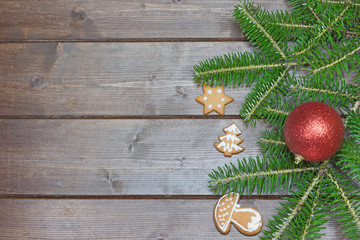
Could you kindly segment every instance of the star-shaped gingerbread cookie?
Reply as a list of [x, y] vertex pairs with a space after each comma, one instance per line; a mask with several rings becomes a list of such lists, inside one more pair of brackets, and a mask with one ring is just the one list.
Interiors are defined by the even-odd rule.
[[224, 91], [224, 87], [220, 86], [214, 87], [203, 85], [203, 92], [205, 93], [195, 98], [195, 100], [204, 106], [203, 114], [205, 115], [213, 111], [216, 111], [219, 115], [224, 115], [225, 107], [225, 105], [233, 101], [234, 100], [233, 98], [226, 95], [225, 95]]

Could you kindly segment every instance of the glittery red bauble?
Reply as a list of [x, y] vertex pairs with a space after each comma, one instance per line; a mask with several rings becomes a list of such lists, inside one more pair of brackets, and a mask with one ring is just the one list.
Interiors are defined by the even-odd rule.
[[307, 102], [296, 107], [289, 115], [285, 123], [284, 132], [285, 141], [289, 149], [295, 154], [301, 155], [305, 160], [313, 162], [322, 161], [327, 159], [334, 155], [341, 146], [344, 136], [344, 125], [340, 116], [334, 109], [325, 103], [317, 102]]

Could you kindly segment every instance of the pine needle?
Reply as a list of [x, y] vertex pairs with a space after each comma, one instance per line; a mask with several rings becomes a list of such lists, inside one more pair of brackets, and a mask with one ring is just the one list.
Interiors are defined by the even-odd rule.
[[194, 80], [199, 84], [229, 86], [251, 85], [258, 77], [263, 75], [265, 71], [274, 68], [283, 67], [285, 64], [258, 53], [242, 52], [235, 54], [227, 54], [221, 57], [214, 57], [206, 60], [194, 65]]
[[329, 170], [326, 174], [329, 183], [328, 186], [324, 188], [324, 192], [328, 192], [328, 201], [331, 202], [331, 211], [334, 212], [334, 216], [339, 218], [336, 221], [341, 223], [341, 227], [343, 228], [343, 232], [351, 239], [356, 240], [360, 239], [360, 220], [358, 215], [360, 211], [359, 204], [360, 204], [359, 197], [359, 191], [353, 191], [358, 188], [353, 184], [347, 177], [340, 173], [336, 173], [333, 171]]
[[235, 18], [239, 23], [243, 31], [245, 31], [248, 39], [256, 44], [255, 46], [257, 47], [266, 54], [275, 56], [279, 55], [282, 59], [287, 60], [284, 50], [286, 47], [287, 40], [279, 44], [277, 41], [283, 36], [287, 36], [284, 34], [281, 36], [277, 35], [272, 29], [276, 29], [272, 25], [268, 24], [269, 17], [269, 13], [258, 6], [257, 7], [252, 3], [247, 2], [249, 1], [244, 1], [234, 9], [234, 14]]
[[250, 157], [247, 159], [238, 160], [237, 167], [232, 163], [221, 168], [215, 169], [209, 175], [210, 179], [209, 183], [209, 187], [213, 189], [215, 193], [236, 192], [242, 194], [246, 192], [250, 196], [257, 186], [257, 194], [272, 193], [281, 189], [289, 189], [292, 185], [293, 182], [300, 178], [304, 174], [313, 172], [320, 169], [318, 166], [309, 166], [304, 163], [298, 165], [294, 163], [292, 155], [289, 154], [277, 157], [278, 156], [265, 155], [261, 157], [257, 156], [255, 159]]
[[353, 138], [359, 143], [360, 143], [360, 113], [357, 111], [350, 111], [346, 122], [348, 128], [351, 136]]
[[340, 159], [336, 164], [344, 171], [348, 171], [348, 175], [352, 176], [352, 178], [358, 180], [360, 183], [360, 144], [356, 143], [355, 141], [351, 139], [346, 139], [348, 140], [345, 140], [341, 147], [336, 156]]
[[288, 84], [290, 85], [290, 90], [288, 95], [292, 96], [296, 99], [303, 99], [303, 101], [316, 101], [325, 102], [334, 107], [340, 105], [345, 105], [352, 104], [360, 98], [357, 88], [354, 85], [346, 83], [345, 81], [335, 77], [329, 79], [319, 75], [314, 76], [294, 78], [289, 78]]
[[[277, 94], [284, 93], [285, 90], [280, 87], [289, 69], [289, 66], [284, 69], [275, 69], [272, 71], [268, 71], [263, 77], [258, 80], [253, 88], [246, 98], [241, 110], [240, 111], [241, 116], [246, 120], [244, 121], [249, 121], [255, 126], [255, 120], [262, 116], [263, 108], [261, 108], [262, 104], [266, 101], [275, 101], [278, 99]], [[270, 97], [276, 98], [275, 99], [269, 100]]]
[[[317, 189], [317, 185], [321, 181], [323, 177], [319, 171], [318, 174], [311, 180], [302, 180], [301, 184], [297, 184], [299, 191], [292, 191], [292, 198], [284, 198], [288, 201], [281, 204], [283, 208], [278, 210], [279, 217], [274, 217], [274, 220], [270, 220], [267, 226], [270, 230], [264, 230], [263, 232], [266, 237], [262, 237], [262, 239], [271, 239], [275, 240], [282, 239], [298, 239], [299, 236], [308, 235], [311, 224], [314, 219], [312, 214], [315, 210], [319, 195]], [[327, 221], [319, 220], [321, 221], [320, 225]]]
[[289, 150], [286, 145], [284, 138], [283, 130], [274, 129], [270, 131], [268, 130], [261, 131], [260, 134], [261, 137], [259, 141], [259, 144], [261, 148], [261, 151], [265, 153], [266, 155], [279, 156], [283, 155], [284, 153], [288, 153]]

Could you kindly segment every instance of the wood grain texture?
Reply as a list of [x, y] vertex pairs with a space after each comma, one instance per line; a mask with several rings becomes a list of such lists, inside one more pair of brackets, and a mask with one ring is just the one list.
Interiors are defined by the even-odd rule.
[[[238, 0], [199, 0], [195, 1], [185, 0], [104, 0], [100, 1], [94, 0], [69, 0], [65, 1], [59, 0], [30, 0], [26, 1], [18, 0], [2, 0], [0, 4], [0, 41], [25, 41], [29, 40], [66, 41], [82, 40], [87, 41], [118, 41], [142, 39], [152, 39], [159, 41], [166, 39], [202, 39], [243, 40], [244, 37], [232, 16], [233, 7], [238, 4]], [[282, 0], [269, 1], [257, 0], [255, 2], [270, 10], [277, 9], [287, 9], [290, 7]]]
[[[248, 42], [184, 42], [178, 43], [163, 42], [161, 43], [54, 43], [0, 44], [0, 115], [137, 115], [203, 115], [203, 106], [196, 102], [195, 98], [202, 94], [202, 87], [193, 82], [192, 72], [194, 64], [213, 56], [240, 51], [252, 51], [253, 49]], [[241, 87], [234, 89], [227, 88], [225, 92], [236, 100], [229, 104], [225, 107], [225, 115], [237, 115], [249, 88]], [[217, 115], [214, 111], [211, 115]]]
[[[208, 173], [214, 168], [244, 157], [259, 155], [260, 151], [256, 142], [260, 131], [269, 127], [261, 122], [256, 128], [245, 127], [240, 119], [184, 119], [202, 115], [202, 106], [193, 100], [203, 92], [192, 80], [191, 66], [206, 58], [238, 51], [254, 51], [232, 18], [232, 11], [238, 0], [65, 0], [1, 0], [0, 8], [0, 239], [159, 239], [244, 239], [234, 227], [228, 236], [221, 235], [213, 225], [212, 210], [216, 201], [207, 187]], [[244, 152], [227, 159], [212, 145], [222, 133], [222, 129], [235, 120], [242, 132]], [[278, 201], [254, 196], [250, 199], [242, 200], [240, 204], [257, 207], [267, 222], [280, 206]], [[236, 100], [226, 107], [226, 115], [237, 115], [249, 88], [229, 89], [225, 92]], [[267, 9], [290, 9], [284, 0], [254, 0]], [[325, 240], [345, 238], [337, 224], [330, 222], [327, 227]], [[97, 118], [92, 120], [76, 119], [47, 119], [65, 116], [79, 118], [84, 117]], [[45, 119], [10, 119], [30, 117]], [[174, 119], [151, 119], [160, 116]], [[127, 119], [105, 119], [114, 117]], [[256, 236], [248, 239], [260, 239]]]
[[[260, 130], [266, 128], [265, 124], [259, 123], [257, 129], [250, 127], [245, 127], [242, 120], [200, 119], [191, 120], [179, 119], [158, 120], [0, 120], [0, 137], [1, 141], [0, 150], [0, 194], [87, 195], [212, 195], [211, 191], [207, 188], [208, 174], [216, 166], [235, 161], [239, 158], [258, 155], [260, 152], [257, 142]], [[224, 157], [223, 153], [216, 150], [213, 144], [218, 141], [218, 136], [224, 134], [222, 129], [235, 121], [243, 133], [239, 136], [245, 140], [241, 145], [245, 147], [245, 151], [230, 158]]]
[[[228, 235], [223, 235], [218, 232], [213, 222], [212, 212], [217, 200], [20, 200], [1, 199], [0, 204], [0, 236], [1, 240], [20, 239], [87, 239], [160, 239], [164, 240], [169, 239], [246, 239], [253, 240], [258, 239], [262, 234], [252, 237], [246, 237], [240, 233], [233, 227]], [[262, 213], [265, 226], [271, 217], [276, 212], [276, 207], [281, 207], [277, 200], [240, 200], [240, 205], [255, 207]], [[323, 240], [336, 240], [345, 238], [336, 222], [332, 221], [326, 224], [326, 236]]]

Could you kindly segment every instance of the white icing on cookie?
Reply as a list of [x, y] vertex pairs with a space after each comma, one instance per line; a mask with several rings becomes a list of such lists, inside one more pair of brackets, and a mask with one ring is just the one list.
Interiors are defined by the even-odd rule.
[[208, 94], [212, 94], [212, 90], [210, 89], [208, 90], [207, 91]]
[[223, 91], [220, 89], [218, 89], [217, 92], [220, 93]]
[[218, 104], [217, 107], [220, 108], [221, 108], [221, 104]]
[[219, 137], [220, 141], [224, 141], [224, 140], [228, 141], [232, 141], [234, 143], [240, 143], [240, 142], [239, 138], [235, 135], [231, 134], [229, 134]]
[[225, 100], [225, 98], [220, 98], [222, 99], [220, 100], [224, 102]]
[[[262, 226], [262, 218], [260, 213], [255, 209], [248, 207], [242, 207], [237, 203], [239, 200], [239, 193], [234, 195], [235, 198], [228, 198], [228, 195], [222, 196], [217, 203], [214, 210], [214, 221], [220, 232], [227, 233], [230, 227], [229, 224], [233, 223], [237, 227], [249, 233], [258, 231]], [[228, 210], [226, 207], [224, 208], [225, 212], [221, 214], [218, 213], [219, 209], [221, 210], [223, 208], [224, 202], [231, 202], [232, 206]], [[236, 219], [241, 219], [243, 216], [247, 218], [242, 220], [246, 220], [245, 227], [238, 222], [236, 222]], [[242, 214], [246, 212], [248, 214]], [[230, 207], [228, 204], [227, 207]], [[250, 216], [248, 215], [250, 212]], [[225, 196], [225, 201], [224, 199]], [[242, 222], [244, 221], [239, 221]]]
[[232, 133], [237, 135], [241, 134], [241, 132], [235, 124], [234, 122], [233, 124], [232, 124], [223, 130], [227, 133]]
[[234, 208], [234, 211], [237, 212], [245, 212], [252, 213], [256, 216], [249, 217], [251, 218], [251, 222], [248, 222], [247, 226], [243, 226], [236, 222], [237, 221], [232, 220], [232, 223], [235, 224], [244, 230], [250, 232], [256, 231], [262, 225], [261, 222], [262, 218], [259, 212], [251, 208], [239, 208], [241, 209]]
[[[236, 203], [231, 209], [223, 208], [224, 211], [228, 211], [223, 214], [223, 218], [216, 218], [215, 216], [215, 220], [217, 224], [217, 225], [221, 230], [224, 233], [227, 228], [230, 223], [231, 225], [231, 218], [235, 208]], [[219, 200], [215, 208], [215, 213], [217, 213], [220, 206], [224, 206], [224, 202], [222, 202], [223, 198], [227, 197], [229, 195], [223, 195]], [[235, 197], [234, 202], [238, 201], [239, 199], [239, 197], [238, 193]], [[227, 216], [229, 215], [228, 222], [224, 217], [224, 215]], [[219, 210], [220, 211], [222, 209], [219, 209]]]
[[238, 145], [237, 145], [233, 143], [227, 143], [223, 141], [218, 144], [217, 148], [223, 148], [223, 151], [226, 152], [226, 151], [228, 152], [232, 152], [233, 149], [237, 151], [244, 149]]
[[208, 108], [212, 108], [212, 104], [210, 104], [209, 103]]
[[208, 99], [206, 96], [202, 99], [205, 101]]

